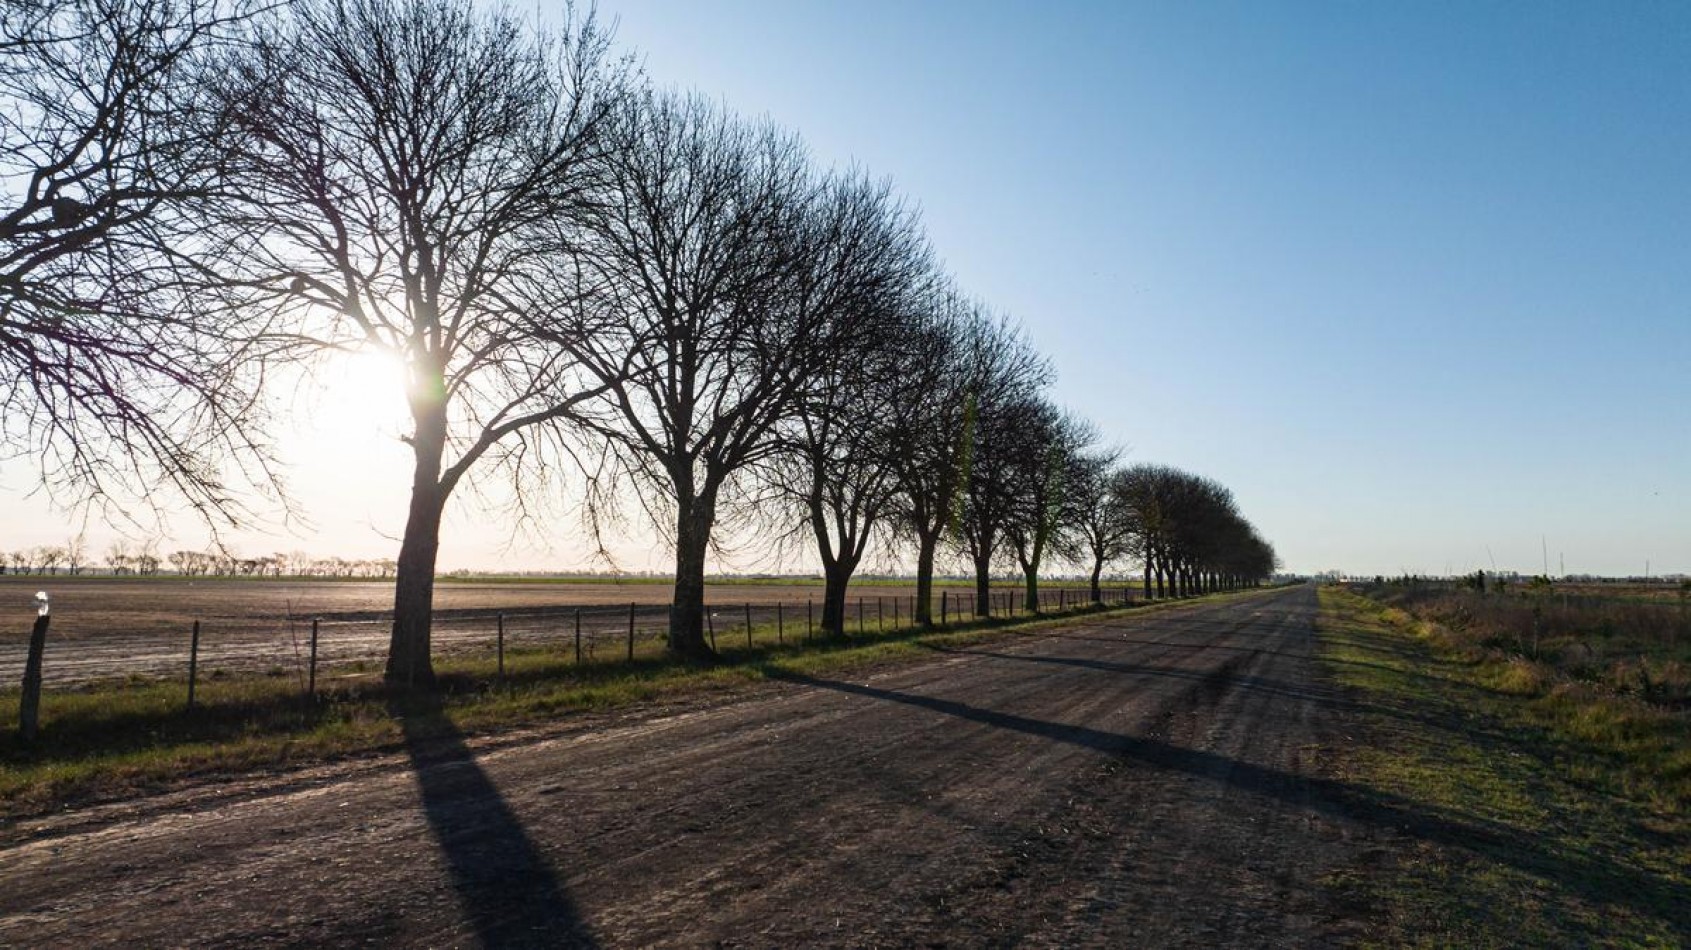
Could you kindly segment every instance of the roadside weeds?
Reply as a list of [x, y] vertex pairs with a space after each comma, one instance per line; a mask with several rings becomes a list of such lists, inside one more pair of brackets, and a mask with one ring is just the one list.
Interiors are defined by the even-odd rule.
[[1339, 759], [1343, 781], [1395, 795], [1430, 820], [1475, 830], [1471, 841], [1432, 840], [1406, 828], [1408, 844], [1395, 855], [1336, 873], [1329, 882], [1347, 902], [1377, 911], [1386, 928], [1369, 943], [1380, 946], [1491, 946], [1562, 945], [1668, 947], [1691, 945], [1691, 802], [1683, 796], [1685, 744], [1651, 732], [1677, 726], [1612, 708], [1613, 698], [1581, 694], [1522, 679], [1516, 663], [1459, 652], [1433, 628], [1402, 612], [1334, 588], [1321, 589], [1321, 659], [1331, 677], [1354, 697], [1364, 733]]

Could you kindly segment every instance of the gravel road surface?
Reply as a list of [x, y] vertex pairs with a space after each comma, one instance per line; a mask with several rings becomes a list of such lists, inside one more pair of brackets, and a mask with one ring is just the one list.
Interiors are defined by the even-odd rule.
[[1360, 799], [1325, 773], [1324, 752], [1343, 742], [1347, 709], [1316, 675], [1314, 588], [1303, 587], [1085, 622], [944, 650], [917, 664], [780, 682], [717, 701], [645, 709], [500, 740], [416, 740], [408, 754], [221, 784], [0, 827], [0, 945], [13, 946], [902, 946], [1309, 946], [1347, 943], [1365, 935], [1365, 908], [1339, 906], [1322, 877], [1366, 866], [1390, 836], [1391, 810]]

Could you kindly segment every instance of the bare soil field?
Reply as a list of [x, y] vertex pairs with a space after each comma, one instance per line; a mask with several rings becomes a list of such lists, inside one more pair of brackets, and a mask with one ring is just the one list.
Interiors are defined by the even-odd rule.
[[1065, 624], [972, 646], [936, 647], [931, 662], [836, 675], [798, 676], [727, 698], [572, 719], [543, 731], [485, 740], [444, 733], [426, 712], [406, 720], [406, 754], [212, 785], [0, 827], [0, 946], [814, 946], [1319, 946], [1364, 938], [1374, 909], [1341, 900], [1326, 881], [1364, 872], [1401, 841], [1404, 803], [1332, 777], [1326, 755], [1351, 729], [1349, 704], [1317, 674], [1314, 590], [1303, 588]]
[[[392, 582], [153, 577], [141, 578], [0, 576], [0, 682], [21, 679], [37, 589], [50, 592], [53, 617], [44, 665], [46, 682], [61, 684], [132, 675], [185, 676], [193, 622], [201, 623], [200, 672], [292, 669], [308, 649], [312, 620], [320, 620], [319, 656], [326, 665], [379, 660], [387, 650], [393, 591]], [[636, 642], [649, 648], [664, 634], [671, 587], [657, 583], [507, 582], [452, 581], [437, 583], [435, 641], [439, 653], [492, 651], [501, 613], [509, 646], [548, 645], [573, 652], [578, 610], [586, 654], [607, 655], [625, 647], [632, 609]], [[774, 628], [779, 619], [788, 635], [803, 636], [809, 603], [820, 612], [821, 586], [797, 583], [733, 583], [706, 588], [718, 634], [743, 637], [748, 604], [754, 626]], [[909, 620], [914, 590], [911, 586], [868, 584], [850, 589], [851, 601], [862, 599], [865, 628]], [[953, 587], [944, 595], [955, 612], [962, 592]], [[1008, 603], [1017, 589], [1005, 586], [1001, 596]], [[1049, 594], [1073, 602], [1076, 591]]]

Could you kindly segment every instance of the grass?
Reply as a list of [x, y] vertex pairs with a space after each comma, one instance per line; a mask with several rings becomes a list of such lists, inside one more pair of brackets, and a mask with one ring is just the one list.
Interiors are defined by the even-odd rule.
[[1691, 732], [1685, 717], [1632, 696], [1594, 690], [1556, 676], [1552, 668], [1488, 649], [1403, 611], [1335, 588], [1322, 588], [1322, 661], [1360, 709], [1362, 736], [1339, 760], [1343, 780], [1398, 801], [1438, 834], [1411, 828], [1400, 860], [1338, 873], [1331, 882], [1359, 906], [1377, 909], [1387, 928], [1370, 938], [1378, 946], [1573, 946], [1674, 947], [1691, 945]]
[[[42, 700], [40, 736], [29, 746], [16, 738], [18, 690], [0, 692], [0, 819], [21, 817], [80, 803], [159, 790], [188, 779], [262, 769], [283, 769], [361, 754], [395, 751], [404, 745], [402, 715], [372, 664], [356, 664], [320, 672], [317, 701], [304, 699], [296, 670], [277, 668], [266, 674], [210, 676], [197, 685], [198, 709], [186, 711], [186, 683], [141, 677], [47, 690]], [[615, 708], [653, 699], [701, 695], [742, 687], [774, 676], [815, 673], [932, 655], [924, 647], [977, 641], [1099, 614], [1089, 608], [1054, 619], [1028, 618], [974, 622], [931, 633], [907, 628], [878, 633], [871, 618], [865, 636], [805, 642], [791, 623], [781, 644], [773, 627], [756, 627], [748, 648], [743, 625], [730, 632], [717, 631], [722, 661], [709, 667], [670, 661], [655, 641], [638, 641], [634, 661], [626, 661], [623, 643], [578, 666], [568, 646], [508, 648], [502, 678], [494, 656], [449, 656], [437, 660], [442, 727], [474, 735], [545, 724], [571, 713]]]
[[1673, 711], [1691, 713], [1691, 597], [1669, 601], [1586, 596], [1545, 585], [1534, 588], [1515, 585], [1506, 592], [1493, 585], [1486, 593], [1443, 586], [1389, 584], [1366, 589], [1367, 596], [1438, 624], [1446, 638], [1462, 650], [1473, 655], [1515, 661], [1524, 675], [1530, 666], [1538, 679], [1579, 685], [1594, 691], [1637, 699]]

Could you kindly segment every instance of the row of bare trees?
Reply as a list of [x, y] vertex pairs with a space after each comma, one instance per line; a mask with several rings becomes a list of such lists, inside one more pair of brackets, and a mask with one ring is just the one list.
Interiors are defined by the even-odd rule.
[[29, 575], [79, 575], [92, 570], [112, 575], [155, 575], [167, 566], [172, 573], [185, 577], [287, 577], [376, 579], [393, 577], [398, 563], [392, 559], [372, 558], [352, 559], [335, 556], [318, 556], [300, 552], [284, 552], [248, 558], [226, 550], [176, 550], [161, 556], [157, 542], [135, 544], [122, 540], [112, 542], [98, 561], [89, 556], [86, 543], [78, 539], [64, 545], [41, 545], [0, 553], [0, 574]]
[[1142, 565], [1144, 596], [1184, 596], [1254, 584], [1272, 575], [1280, 564], [1273, 548], [1241, 514], [1230, 490], [1215, 481], [1164, 465], [1137, 465], [1111, 471], [1103, 482], [1103, 509], [1113, 521], [1114, 533], [1103, 536], [1119, 539], [1122, 553]]
[[[248, 7], [240, 0], [19, 0], [0, 17], [0, 164], [0, 377], [6, 459], [35, 458], [44, 483], [75, 503], [170, 489], [213, 523], [241, 524], [250, 497], [285, 497], [266, 443], [266, 405], [278, 378], [346, 351], [377, 349], [404, 360], [413, 464], [408, 515], [397, 560], [389, 680], [430, 684], [432, 598], [444, 507], [460, 488], [501, 485], [523, 519], [559, 493], [558, 476], [579, 473], [594, 536], [631, 518], [650, 518], [676, 550], [672, 651], [705, 659], [704, 568], [726, 522], [756, 522], [789, 544], [812, 545], [827, 577], [824, 626], [841, 631], [846, 587], [872, 545], [914, 547], [920, 620], [927, 622], [936, 559], [957, 554], [974, 566], [981, 613], [994, 566], [1017, 564], [1036, 606], [1038, 578], [1054, 559], [1076, 560], [1084, 521], [1100, 512], [1085, 486], [1119, 481], [1089, 427], [1048, 401], [1051, 369], [1014, 322], [961, 293], [940, 269], [917, 217], [890, 185], [856, 168], [821, 168], [791, 131], [646, 82], [590, 12], [548, 30], [468, 0], [291, 0]], [[1158, 528], [1105, 562], [1134, 553], [1179, 591], [1264, 574], [1214, 530]]]

